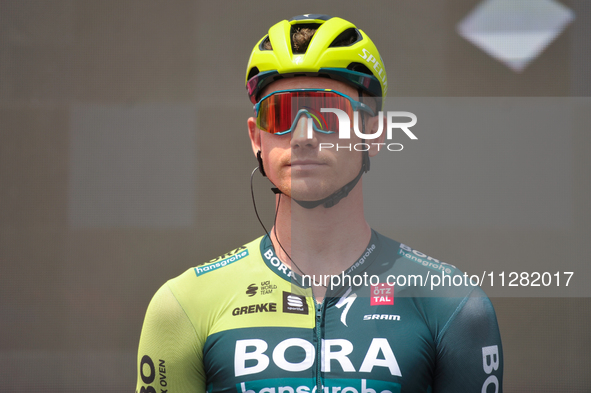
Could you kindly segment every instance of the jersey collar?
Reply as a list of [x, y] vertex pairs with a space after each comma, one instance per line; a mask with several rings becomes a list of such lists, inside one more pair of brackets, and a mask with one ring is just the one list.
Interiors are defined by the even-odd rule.
[[[302, 276], [296, 273], [280, 260], [276, 253], [269, 235], [267, 234], [261, 238], [260, 247], [261, 256], [268, 268], [287, 281], [302, 287]], [[343, 275], [362, 275], [372, 264], [377, 258], [381, 250], [381, 244], [379, 235], [376, 231], [372, 230], [371, 237], [369, 242], [364, 252], [355, 261], [350, 267], [341, 273]], [[330, 292], [339, 292], [339, 287], [334, 287]]]

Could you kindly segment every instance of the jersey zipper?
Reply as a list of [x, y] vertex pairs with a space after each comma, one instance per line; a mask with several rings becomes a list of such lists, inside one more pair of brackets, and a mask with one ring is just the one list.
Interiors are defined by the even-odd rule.
[[317, 393], [322, 393], [321, 368], [321, 358], [322, 342], [321, 333], [322, 315], [323, 303], [317, 303], [313, 295], [314, 300], [316, 313], [315, 317], [316, 321], [316, 337], [317, 341], [316, 354], [316, 377]]

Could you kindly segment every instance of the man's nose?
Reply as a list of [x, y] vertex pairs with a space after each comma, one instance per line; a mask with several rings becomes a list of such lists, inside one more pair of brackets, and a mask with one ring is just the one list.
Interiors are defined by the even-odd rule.
[[[311, 133], [311, 138], [308, 137], [308, 128], [312, 128], [312, 120], [306, 116], [301, 116], [298, 120], [295, 128], [292, 132], [291, 146], [294, 147], [305, 147], [303, 146], [313, 147], [317, 146], [318, 142], [316, 137], [316, 133], [313, 129]], [[308, 122], [310, 122], [310, 127], [308, 126]]]

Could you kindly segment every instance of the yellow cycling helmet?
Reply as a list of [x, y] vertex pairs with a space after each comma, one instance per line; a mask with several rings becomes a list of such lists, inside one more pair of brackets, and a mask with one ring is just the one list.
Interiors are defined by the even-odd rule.
[[[341, 18], [322, 15], [307, 14], [281, 21], [270, 28], [268, 33], [255, 46], [251, 54], [246, 71], [246, 87], [252, 104], [257, 102], [260, 91], [266, 86], [274, 81], [282, 78], [300, 76], [318, 76], [330, 78], [349, 84], [375, 97], [385, 97], [387, 90], [387, 76], [380, 54], [370, 38], [353, 24]], [[292, 38], [294, 30], [303, 25], [317, 29], [305, 51], [301, 53], [295, 53], [292, 49]], [[271, 49], [266, 49], [269, 41]]]

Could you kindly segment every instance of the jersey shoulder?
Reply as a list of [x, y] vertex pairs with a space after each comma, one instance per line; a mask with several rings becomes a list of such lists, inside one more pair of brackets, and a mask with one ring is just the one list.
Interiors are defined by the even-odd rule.
[[245, 244], [215, 258], [209, 261], [190, 268], [180, 275], [170, 280], [169, 283], [176, 287], [187, 285], [193, 286], [197, 281], [200, 287], [219, 280], [223, 277], [228, 279], [241, 278], [255, 266], [262, 262], [260, 251], [260, 247], [261, 237], [249, 243]]
[[461, 270], [455, 266], [430, 256], [403, 243], [393, 240], [380, 234], [380, 241], [387, 256], [395, 259], [399, 269], [406, 269], [413, 272], [428, 274], [462, 274]]
[[402, 243], [397, 242], [386, 237], [382, 237], [381, 241], [387, 253], [394, 262], [388, 271], [389, 276], [396, 278], [395, 289], [395, 298], [406, 297], [410, 299], [416, 309], [420, 311], [428, 325], [433, 328], [434, 336], [439, 338], [454, 320], [460, 320], [467, 326], [490, 323], [496, 327], [496, 316], [490, 300], [484, 292], [469, 276], [452, 264], [441, 261]]
[[484, 293], [468, 275], [455, 266], [428, 255], [407, 245], [381, 235], [380, 241], [383, 250], [381, 257], [388, 262], [389, 266], [387, 273], [396, 286], [396, 293], [402, 296], [427, 299], [433, 299], [430, 303], [439, 304], [449, 303], [449, 308], [462, 303], [469, 295], [487, 297]]
[[190, 268], [178, 276], [169, 280], [165, 285], [169, 287], [174, 296], [183, 308], [192, 307], [200, 307], [207, 308], [220, 302], [224, 298], [232, 295], [232, 291], [228, 291], [228, 284], [237, 285], [250, 282], [252, 277], [260, 273], [265, 267], [261, 257], [260, 248], [261, 237], [230, 251], [205, 263]]

